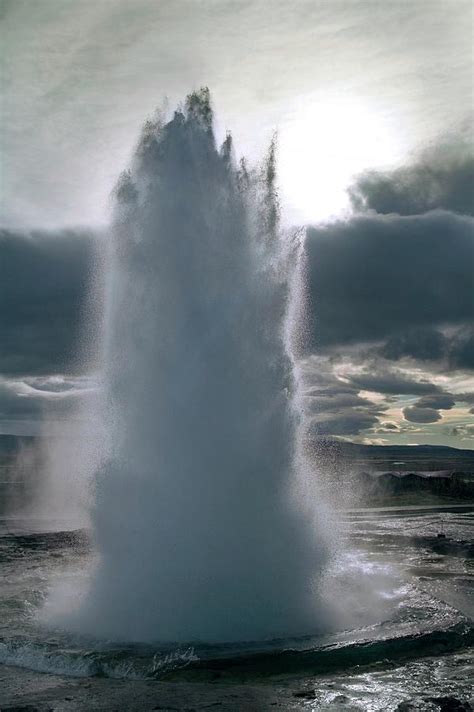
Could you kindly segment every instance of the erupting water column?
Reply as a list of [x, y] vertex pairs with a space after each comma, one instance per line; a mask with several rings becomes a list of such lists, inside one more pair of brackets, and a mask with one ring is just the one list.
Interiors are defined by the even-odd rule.
[[233, 163], [230, 136], [219, 151], [215, 147], [208, 90], [202, 90], [187, 97], [186, 106], [168, 123], [146, 123], [131, 170], [122, 176], [116, 191], [116, 214], [109, 271], [105, 380], [108, 441], [106, 463], [97, 476], [97, 499], [93, 519], [100, 560], [81, 614], [82, 628], [110, 638], [143, 641], [225, 641], [250, 640], [311, 632], [318, 627], [315, 579], [325, 557], [323, 544], [316, 538], [310, 514], [297, 507], [289, 492], [295, 477], [298, 418], [294, 404], [293, 366], [284, 337], [291, 279], [296, 267], [295, 253], [286, 247], [278, 229], [278, 209], [274, 186], [274, 151], [272, 146], [262, 175], [251, 177], [242, 163], [238, 170]]

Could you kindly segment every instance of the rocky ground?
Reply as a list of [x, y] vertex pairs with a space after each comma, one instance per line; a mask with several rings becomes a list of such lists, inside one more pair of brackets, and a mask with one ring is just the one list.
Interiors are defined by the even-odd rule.
[[474, 700], [471, 682], [474, 672], [471, 651], [465, 650], [444, 656], [416, 660], [397, 666], [387, 664], [363, 669], [354, 668], [338, 675], [286, 679], [273, 678], [259, 684], [224, 682], [171, 682], [151, 680], [117, 680], [106, 678], [76, 678], [45, 674], [13, 667], [0, 666], [0, 712], [151, 712], [155, 710], [163, 712], [197, 712], [208, 710], [219, 712], [271, 712], [275, 710], [325, 712], [474, 712]]
[[281, 685], [263, 685], [208, 683], [189, 683], [136, 680], [116, 680], [105, 678], [75, 678], [38, 673], [13, 667], [0, 666], [0, 712], [127, 712], [160, 710], [165, 712], [177, 710], [185, 712], [208, 710], [219, 712], [264, 712], [268, 710], [303, 710], [309, 693], [304, 690], [292, 690]]

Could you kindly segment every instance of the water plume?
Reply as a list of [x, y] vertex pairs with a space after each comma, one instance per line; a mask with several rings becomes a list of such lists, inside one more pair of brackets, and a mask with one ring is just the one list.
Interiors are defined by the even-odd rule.
[[298, 243], [285, 238], [279, 228], [279, 210], [275, 182], [275, 141], [262, 168], [251, 172], [243, 161], [236, 166], [230, 134], [219, 151], [215, 142], [208, 89], [193, 93], [170, 121], [159, 120], [146, 122], [130, 169], [121, 176], [115, 192], [116, 204], [107, 277], [104, 416], [107, 434], [105, 463], [96, 477], [96, 502], [92, 517], [100, 560], [79, 616], [81, 629], [114, 639], [145, 641], [226, 641], [251, 640], [314, 632], [319, 626], [319, 602], [315, 582], [326, 557], [326, 543], [315, 532], [314, 501], [308, 507], [297, 499], [300, 456], [298, 449], [299, 414], [295, 404], [296, 383], [289, 345], [291, 330], [288, 325], [291, 288], [298, 270]]

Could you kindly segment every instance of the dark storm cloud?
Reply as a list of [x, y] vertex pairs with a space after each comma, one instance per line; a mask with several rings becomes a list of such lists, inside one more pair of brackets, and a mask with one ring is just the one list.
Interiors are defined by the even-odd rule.
[[371, 401], [355, 394], [351, 396], [333, 396], [329, 397], [322, 395], [318, 396], [307, 404], [307, 412], [311, 419], [310, 431], [314, 435], [356, 435], [366, 428], [370, 428], [378, 423], [378, 416], [382, 414], [383, 410]]
[[[394, 353], [395, 357], [403, 356], [402, 351], [416, 351], [413, 334], [420, 327], [423, 331], [421, 349], [426, 357], [431, 345], [439, 354], [443, 347], [443, 339], [433, 335], [433, 330], [444, 324], [461, 325], [472, 320], [474, 285], [474, 243], [473, 224], [470, 218], [439, 211], [415, 217], [381, 216], [364, 216], [318, 228], [309, 228], [306, 241], [309, 267], [309, 290], [312, 314], [317, 315], [312, 325], [313, 342], [307, 345], [310, 350], [346, 344], [385, 340], [401, 333], [400, 341], [387, 345], [387, 354]], [[465, 346], [467, 357], [462, 351], [462, 359], [469, 361], [470, 347], [470, 341]]]
[[430, 395], [424, 396], [417, 401], [413, 406], [409, 406], [403, 409], [404, 418], [409, 421], [417, 423], [433, 423], [441, 420], [442, 416], [439, 410], [451, 410], [455, 405], [455, 400], [450, 394], [444, 393], [438, 393]]
[[465, 403], [470, 405], [474, 403], [474, 392], [461, 392], [456, 394], [456, 401], [459, 402]]
[[379, 423], [379, 416], [383, 415], [386, 407], [375, 403], [369, 399], [359, 395], [359, 387], [349, 382], [340, 379], [330, 372], [330, 364], [318, 361], [311, 377], [312, 387], [305, 392], [305, 411], [310, 418], [309, 433], [312, 437], [331, 435], [339, 435], [343, 436], [358, 435], [361, 431], [374, 426]]
[[430, 408], [438, 410], [442, 409], [447, 410], [452, 409], [455, 404], [455, 400], [451, 395], [447, 394], [440, 393], [435, 395], [424, 396], [416, 402], [416, 406], [422, 408]]
[[403, 409], [403, 414], [406, 420], [417, 423], [433, 423], [439, 421], [441, 418], [441, 414], [437, 410], [430, 408], [426, 408], [415, 406], [410, 406]]
[[312, 419], [309, 431], [312, 436], [318, 436], [333, 435], [344, 436], [357, 435], [362, 431], [372, 427], [378, 423], [378, 417], [370, 412], [346, 409], [332, 415], [332, 417], [317, 419]]
[[[471, 403], [472, 393], [451, 394], [426, 378], [415, 378], [399, 369], [391, 368], [381, 361], [373, 360], [366, 362], [362, 358], [357, 366], [359, 370], [355, 373], [348, 372], [343, 361], [334, 361], [330, 358], [312, 356], [307, 360], [306, 379], [311, 385], [305, 393], [305, 410], [311, 419], [310, 436], [358, 436], [368, 430], [381, 435], [400, 433], [403, 429], [398, 423], [387, 419], [387, 412], [401, 396], [418, 396], [416, 402], [406, 406], [400, 411], [406, 421], [422, 424], [433, 424], [442, 420], [442, 411], [451, 410], [459, 403]], [[333, 370], [336, 362], [345, 374], [341, 379]], [[357, 364], [352, 363], [350, 370]]]
[[334, 393], [330, 394], [322, 392], [315, 394], [314, 398], [308, 399], [309, 403], [309, 412], [313, 411], [318, 413], [325, 412], [339, 412], [345, 408], [365, 407], [374, 405], [370, 400], [360, 397], [355, 390], [353, 393]]
[[0, 374], [47, 374], [80, 370], [79, 360], [85, 363], [93, 357], [97, 341], [91, 330], [81, 343], [83, 312], [92, 277], [97, 248], [97, 240], [91, 232], [68, 230], [52, 233], [37, 231], [19, 233], [1, 229], [0, 234], [0, 328], [1, 338], [0, 361]]
[[329, 378], [326, 374], [317, 373], [317, 385], [306, 390], [305, 395], [308, 396], [316, 396], [319, 398], [322, 396], [327, 397], [331, 396], [338, 398], [347, 394], [350, 399], [358, 391], [349, 383], [336, 378], [332, 373]]
[[418, 163], [387, 172], [371, 171], [361, 175], [349, 191], [352, 204], [357, 210], [372, 209], [381, 214], [396, 213], [400, 215], [416, 215], [435, 209], [443, 209], [466, 215], [474, 215], [474, 157], [472, 153], [472, 140], [465, 144], [438, 146], [422, 153]]
[[470, 370], [474, 369], [474, 330], [468, 325], [463, 325], [461, 328], [450, 332], [449, 336], [438, 330], [431, 328], [410, 329], [404, 332], [394, 334], [388, 338], [381, 346], [371, 349], [371, 353], [391, 361], [397, 361], [408, 358], [424, 362], [440, 362], [448, 369], [459, 369]]
[[447, 354], [449, 343], [449, 339], [441, 332], [432, 328], [418, 328], [395, 334], [388, 338], [387, 340], [378, 351], [379, 355], [388, 360], [396, 361], [408, 357], [418, 360], [425, 361], [433, 361], [440, 360]]
[[[403, 368], [389, 367], [389, 362], [400, 362], [407, 358], [420, 362], [425, 370], [429, 366], [462, 369], [474, 368], [474, 329], [468, 325], [473, 313], [474, 277], [474, 240], [472, 219], [441, 210], [424, 215], [402, 217], [395, 215], [366, 215], [320, 228], [308, 228], [307, 242], [309, 285], [311, 302], [312, 336], [308, 349], [339, 359], [345, 353], [363, 370], [346, 376], [344, 380], [335, 376], [329, 361], [322, 371], [318, 364], [305, 396], [313, 435], [357, 436], [369, 428], [379, 433], [396, 432], [397, 425], [384, 422], [386, 405], [400, 395], [417, 396], [419, 401], [403, 409], [404, 419], [417, 423], [437, 423], [441, 418], [440, 410], [453, 408], [454, 398], [429, 380], [403, 374]], [[0, 231], [0, 372], [11, 377], [0, 386], [0, 417], [20, 420], [40, 418], [47, 412], [61, 418], [68, 401], [53, 400], [53, 395], [71, 391], [70, 405], [74, 401], [77, 385], [67, 380], [50, 380], [50, 374], [79, 372], [93, 357], [98, 335], [91, 329], [88, 342], [80, 344], [83, 327], [83, 314], [97, 253], [97, 239], [89, 231], [18, 232]], [[360, 391], [370, 391], [384, 395], [382, 405], [360, 395]], [[457, 394], [456, 402], [473, 403], [472, 394]], [[12, 383], [21, 376], [21, 389]]]
[[377, 368], [377, 364], [371, 364], [368, 370], [356, 375], [351, 376], [350, 380], [352, 384], [360, 389], [384, 394], [399, 395], [420, 395], [441, 394], [441, 389], [436, 385], [427, 380], [415, 380], [408, 377], [399, 372], [382, 367]]
[[474, 328], [470, 329], [464, 329], [455, 335], [449, 347], [448, 354], [449, 365], [453, 368], [470, 369], [474, 369]]

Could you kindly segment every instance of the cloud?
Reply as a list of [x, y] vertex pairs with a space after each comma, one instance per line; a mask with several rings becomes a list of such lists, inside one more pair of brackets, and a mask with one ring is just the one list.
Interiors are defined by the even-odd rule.
[[82, 371], [95, 357], [98, 342], [96, 329], [97, 324], [92, 317], [87, 320], [88, 333], [85, 328], [84, 311], [94, 272], [98, 241], [92, 232], [84, 230], [65, 230], [58, 232], [18, 232], [0, 230], [0, 331], [2, 338], [2, 347], [0, 351], [0, 373], [12, 375], [50, 374]]
[[373, 404], [369, 399], [361, 398], [356, 392], [350, 393], [343, 392], [339, 393], [334, 393], [320, 392], [314, 394], [314, 398], [309, 399], [311, 402], [308, 408], [309, 412], [315, 412], [319, 413], [326, 412], [339, 412], [343, 409], [349, 408], [373, 406]]
[[[448, 357], [450, 366], [454, 368], [469, 369], [474, 369], [474, 328], [469, 329], [464, 329], [454, 337], [448, 351]], [[473, 298], [473, 311], [474, 309], [474, 296]], [[474, 277], [473, 279], [473, 291], [474, 289]]]
[[425, 396], [417, 401], [416, 406], [422, 408], [430, 408], [438, 410], [442, 409], [447, 410], [452, 409], [455, 404], [455, 401], [451, 395], [449, 394], [438, 393], [433, 395]]
[[441, 389], [437, 385], [427, 380], [415, 380], [400, 372], [383, 367], [379, 367], [375, 364], [371, 364], [369, 368], [361, 373], [350, 376], [351, 383], [361, 389], [385, 394], [402, 395], [410, 395], [441, 394]]
[[403, 409], [403, 414], [405, 419], [411, 422], [420, 423], [433, 423], [439, 421], [441, 418], [439, 411], [432, 408], [424, 407], [420, 407], [416, 406], [410, 406]]
[[391, 433], [398, 432], [399, 428], [397, 424], [392, 422], [382, 422], [381, 427], [376, 429], [375, 432], [378, 433]]
[[[22, 421], [32, 421], [44, 419], [62, 420], [69, 415], [88, 399], [93, 398], [96, 392], [96, 387], [86, 378], [73, 378], [51, 379], [50, 389], [45, 379], [37, 381], [33, 378], [25, 379], [9, 379], [1, 378], [0, 383], [0, 422], [5, 420]], [[62, 381], [63, 388], [58, 388], [58, 380]]]
[[360, 176], [349, 191], [352, 204], [358, 210], [372, 209], [381, 214], [396, 213], [400, 215], [416, 215], [436, 209], [445, 209], [459, 214], [474, 215], [474, 157], [472, 153], [472, 143], [470, 139], [466, 143], [462, 141], [436, 146], [424, 152], [416, 163], [387, 172], [369, 171]]
[[[354, 361], [347, 357], [338, 360], [328, 356], [311, 356], [303, 361], [303, 372], [306, 385], [304, 402], [306, 412], [310, 420], [309, 435], [317, 438], [325, 436], [359, 438], [367, 432], [395, 436], [403, 436], [415, 432], [413, 426], [403, 425], [402, 417], [406, 423], [435, 424], [442, 420], [441, 410], [453, 410], [457, 403], [472, 403], [472, 393], [448, 393], [445, 384], [449, 382], [444, 375], [439, 384], [419, 375], [420, 371], [407, 371], [402, 368], [392, 368], [380, 360], [366, 361], [363, 352], [359, 361]], [[405, 399], [410, 396], [417, 396], [416, 402], [407, 404]], [[428, 435], [435, 438], [435, 432], [430, 428]], [[467, 385], [465, 377], [460, 383]]]
[[413, 406], [408, 406], [402, 410], [405, 420], [417, 423], [433, 423], [439, 421], [442, 417], [439, 410], [451, 410], [455, 405], [455, 400], [450, 394], [444, 393], [436, 393], [430, 395], [424, 396], [417, 401]]
[[378, 422], [377, 416], [370, 412], [347, 409], [334, 414], [330, 417], [312, 420], [309, 431], [311, 435], [316, 437], [328, 435], [344, 436], [357, 435], [362, 431], [372, 427]]
[[[347, 345], [395, 339], [386, 348], [398, 358], [406, 352], [422, 351], [425, 356], [432, 347], [439, 354], [443, 348], [443, 340], [432, 333], [444, 325], [460, 326], [472, 320], [473, 300], [474, 231], [472, 219], [440, 211], [421, 216], [406, 217], [390, 216], [363, 216], [317, 228], [308, 228], [306, 245], [308, 258], [309, 294], [313, 319], [311, 326], [312, 338], [307, 345], [308, 351]], [[468, 340], [456, 353], [455, 360], [469, 362], [471, 344]], [[414, 332], [422, 328], [422, 343], [419, 349], [414, 345]]]
[[312, 357], [304, 366], [305, 380], [311, 385], [305, 392], [304, 405], [306, 413], [310, 420], [308, 428], [308, 432], [311, 437], [332, 436], [351, 436], [358, 435], [361, 431], [373, 427], [379, 423], [379, 416], [383, 415], [386, 406], [375, 402], [368, 398], [360, 396], [358, 386], [337, 377], [331, 370], [332, 364], [323, 358]]
[[[441, 420], [440, 410], [451, 410], [456, 402], [472, 396], [464, 394], [451, 395], [449, 382], [431, 382], [427, 367], [435, 369], [442, 360], [446, 368], [474, 369], [474, 328], [468, 325], [472, 312], [474, 245], [473, 220], [441, 210], [420, 216], [366, 215], [308, 230], [306, 240], [313, 335], [307, 348], [329, 356], [321, 370], [321, 358], [307, 385], [306, 402], [312, 435], [356, 436], [369, 429], [384, 433], [397, 433], [397, 425], [383, 420], [400, 416], [386, 413], [389, 403], [399, 396], [418, 396], [417, 402], [403, 409], [404, 420], [416, 423], [435, 423]], [[6, 230], [0, 231], [0, 326], [2, 337], [0, 372], [10, 377], [0, 387], [0, 418], [18, 420], [60, 416], [68, 401], [73, 402], [79, 385], [72, 383], [71, 374], [83, 372], [94, 359], [97, 345], [97, 323], [90, 320], [90, 331], [81, 345], [84, 313], [98, 252], [98, 237], [88, 230], [16, 232]], [[333, 370], [343, 354], [349, 355], [355, 367], [339, 379]], [[419, 370], [403, 371], [405, 358], [423, 363]], [[386, 364], [397, 361], [397, 369]]]
[[474, 434], [474, 425], [468, 424], [461, 424], [463, 425], [458, 425], [451, 428], [449, 432], [451, 436], [458, 437], [462, 440], [470, 440]]
[[379, 355], [388, 360], [397, 361], [403, 358], [407, 357], [423, 361], [433, 361], [440, 360], [446, 355], [449, 343], [449, 339], [440, 331], [430, 327], [407, 330], [390, 336], [378, 351]]
[[465, 323], [462, 327], [454, 330], [451, 328], [448, 336], [441, 331], [431, 328], [423, 328], [413, 329], [391, 335], [381, 346], [374, 348], [373, 353], [387, 360], [398, 361], [407, 358], [425, 362], [438, 362], [443, 365], [445, 369], [451, 369], [474, 370], [474, 329]]
[[[445, 389], [450, 380], [444, 376], [438, 384], [420, 375], [423, 371], [389, 367], [385, 362], [374, 359], [368, 362], [363, 351], [358, 361], [348, 357], [338, 359], [325, 355], [313, 355], [303, 360], [302, 370], [306, 386], [304, 401], [305, 411], [310, 421], [308, 432], [311, 437], [333, 436], [338, 437], [359, 437], [368, 431], [380, 434], [402, 436], [408, 432], [415, 432], [412, 426], [403, 425], [402, 417], [406, 423], [435, 424], [442, 420], [441, 410], [453, 410], [457, 403], [471, 403], [473, 395], [467, 392], [450, 393]], [[414, 403], [407, 404], [406, 397], [418, 397]], [[465, 377], [456, 386], [469, 384]], [[430, 430], [429, 435], [435, 437], [434, 431]]]
[[[410, 211], [393, 202], [385, 215], [369, 213], [321, 227], [308, 229], [306, 246], [308, 258], [310, 316], [311, 329], [306, 351], [326, 355], [336, 373], [345, 377], [344, 397], [340, 381], [332, 398], [325, 394], [316, 394], [314, 433], [324, 435], [357, 436], [369, 429], [378, 433], [402, 433], [406, 428], [380, 422], [386, 410], [402, 396], [418, 396], [418, 401], [400, 410], [407, 423], [435, 424], [442, 420], [441, 410], [450, 410], [470, 394], [450, 394], [450, 371], [454, 369], [466, 370], [474, 368], [474, 329], [472, 325], [474, 282], [472, 267], [474, 263], [474, 225], [473, 218], [438, 209], [424, 214], [398, 215], [393, 212], [418, 213], [439, 206], [422, 202], [422, 185], [415, 206]], [[438, 194], [450, 195], [448, 188], [464, 175], [459, 162], [451, 162], [444, 183], [439, 179]], [[392, 178], [395, 183], [392, 193], [400, 200], [399, 174], [384, 176], [383, 188]], [[424, 174], [415, 167], [412, 172], [407, 169], [402, 178], [424, 181]], [[447, 199], [440, 204], [452, 210], [460, 206]], [[369, 201], [368, 192], [365, 208], [383, 208]], [[442, 373], [444, 381], [438, 381], [435, 376]], [[371, 185], [375, 187], [375, 173]], [[397, 369], [389, 365], [397, 362]]]
[[[408, 144], [415, 145], [460, 121], [470, 106], [472, 76], [469, 1], [449, 2], [449, 13], [440, 2], [424, 3], [330, 2], [237, 2], [153, 0], [78, 2], [16, 0], [3, 4], [2, 138], [5, 170], [2, 179], [5, 212], [10, 225], [56, 225], [76, 223], [86, 216], [89, 224], [104, 223], [108, 195], [134, 143], [137, 127], [165, 95], [173, 102], [201, 84], [209, 84], [215, 96], [223, 126], [232, 126], [243, 143], [243, 152], [255, 152], [255, 133], [286, 120], [298, 97], [304, 97], [302, 116], [308, 106], [326, 104], [346, 107], [346, 132], [358, 137], [350, 112], [352, 104], [357, 109], [364, 79], [363, 101], [374, 113], [378, 136], [389, 138], [404, 116], [409, 121]], [[309, 142], [304, 157], [323, 179], [329, 172]], [[337, 132], [323, 137], [329, 154], [341, 159]]]

